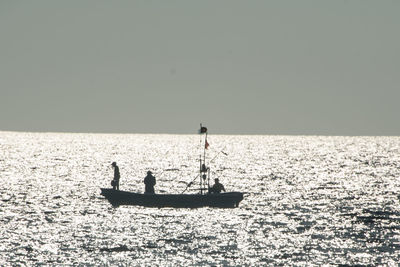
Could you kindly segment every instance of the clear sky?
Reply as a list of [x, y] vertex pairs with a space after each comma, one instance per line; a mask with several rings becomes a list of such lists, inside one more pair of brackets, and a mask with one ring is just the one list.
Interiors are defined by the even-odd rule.
[[400, 1], [350, 0], [314, 0], [238, 1], [232, 0], [172, 1], [124, 1], [39, 0], [35, 1], [0, 1], [0, 130], [82, 132], [145, 133], [195, 133], [200, 122], [207, 125], [211, 133], [228, 134], [301, 134], [344, 135], [400, 135]]

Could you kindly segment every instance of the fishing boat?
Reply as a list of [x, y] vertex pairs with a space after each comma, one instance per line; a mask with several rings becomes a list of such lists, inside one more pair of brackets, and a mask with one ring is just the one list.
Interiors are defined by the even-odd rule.
[[239, 192], [231, 192], [215, 194], [146, 194], [115, 190], [108, 188], [101, 188], [101, 194], [106, 197], [113, 206], [128, 205], [135, 205], [149, 207], [153, 207], [192, 208], [209, 207], [232, 208], [237, 207], [243, 198], [243, 194]]
[[[193, 208], [208, 207], [231, 208], [238, 207], [240, 202], [243, 200], [243, 193], [239, 192], [226, 192], [222, 193], [218, 192], [214, 192], [213, 187], [210, 187], [210, 168], [206, 166], [206, 151], [209, 145], [207, 141], [208, 132], [206, 127], [203, 127], [201, 123], [199, 134], [205, 136], [204, 141], [200, 140], [200, 146], [203, 147], [203, 153], [200, 153], [200, 169], [198, 174], [193, 181], [187, 184], [186, 189], [180, 194], [160, 194], [138, 193], [117, 190], [110, 188], [101, 188], [101, 193], [113, 206], [128, 205], [135, 205], [147, 207], [152, 207]], [[198, 177], [200, 186], [198, 194], [184, 194], [186, 191]]]

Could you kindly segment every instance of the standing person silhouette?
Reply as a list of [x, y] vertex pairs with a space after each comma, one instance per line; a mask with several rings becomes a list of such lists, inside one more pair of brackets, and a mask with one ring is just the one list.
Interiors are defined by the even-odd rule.
[[153, 194], [155, 193], [154, 188], [155, 183], [156, 185], [156, 180], [154, 176], [153, 176], [151, 171], [149, 171], [148, 170], [147, 175], [144, 179], [145, 187], [145, 193], [149, 194]]
[[114, 180], [112, 181], [112, 185], [114, 190], [119, 190], [119, 185], [120, 175], [119, 168], [116, 163], [117, 162], [113, 162], [112, 165], [114, 169]]

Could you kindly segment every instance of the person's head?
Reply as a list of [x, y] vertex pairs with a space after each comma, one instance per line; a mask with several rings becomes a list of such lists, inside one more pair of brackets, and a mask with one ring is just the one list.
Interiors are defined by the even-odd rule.
[[219, 179], [217, 177], [215, 180], [215, 183], [219, 183]]
[[117, 166], [116, 162], [114, 162], [111, 164], [113, 167]]
[[146, 173], [149, 175], [153, 174], [152, 173], [150, 170]]

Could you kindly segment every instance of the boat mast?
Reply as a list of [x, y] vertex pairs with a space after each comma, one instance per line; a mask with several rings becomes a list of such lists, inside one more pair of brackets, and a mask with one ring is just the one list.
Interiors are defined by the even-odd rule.
[[200, 137], [200, 149], [199, 162], [200, 164], [199, 169], [200, 185], [199, 183], [200, 187], [200, 192], [202, 195], [202, 158], [201, 151], [202, 139], [201, 135], [203, 130], [202, 130], [203, 128], [201, 122], [200, 125], [200, 131], [199, 129]]
[[[206, 149], [208, 145], [207, 141], [207, 137], [208, 131], [207, 133], [207, 128], [202, 126], [202, 124], [200, 124], [200, 134], [206, 133], [205, 134], [205, 139], [203, 149], [203, 160], [200, 151], [200, 194], [203, 194], [203, 190], [205, 190], [207, 175], [208, 168], [206, 166]], [[200, 136], [200, 148], [202, 145], [202, 140]], [[209, 188], [209, 179], [207, 183], [207, 188]]]

